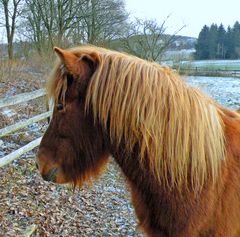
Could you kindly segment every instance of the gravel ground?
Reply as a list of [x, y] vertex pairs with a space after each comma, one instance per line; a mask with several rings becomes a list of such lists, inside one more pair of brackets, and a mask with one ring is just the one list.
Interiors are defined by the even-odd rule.
[[114, 163], [110, 161], [107, 169], [103, 176], [96, 182], [90, 186], [85, 186], [80, 189], [73, 191], [71, 187], [52, 184], [43, 181], [39, 175], [35, 168], [34, 161], [31, 157], [22, 159], [18, 162], [0, 169], [0, 237], [11, 236], [26, 236], [29, 227], [33, 226], [36, 230], [32, 236], [59, 236], [63, 237], [76, 236], [88, 236], [92, 237], [103, 236], [132, 236], [137, 237], [144, 236], [136, 231], [136, 219], [133, 208], [130, 203], [130, 196], [125, 184], [123, 177]]

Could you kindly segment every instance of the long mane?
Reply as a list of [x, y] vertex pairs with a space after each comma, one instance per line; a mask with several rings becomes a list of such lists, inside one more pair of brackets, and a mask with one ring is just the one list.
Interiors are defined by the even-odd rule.
[[[175, 73], [168, 68], [142, 60], [136, 57], [117, 52], [91, 46], [84, 46], [70, 50], [76, 54], [98, 53], [99, 61], [98, 66], [89, 83], [86, 98], [85, 110], [93, 112], [94, 118], [100, 122], [104, 128], [108, 130], [112, 142], [117, 145], [123, 142], [130, 153], [135, 146], [139, 147], [139, 159], [143, 167], [147, 167], [157, 180], [168, 187], [181, 187], [190, 183], [196, 189], [202, 188], [206, 180], [211, 178], [213, 182], [218, 178], [220, 170], [220, 163], [225, 158], [224, 127], [219, 112], [218, 106], [209, 98], [197, 90], [190, 87]], [[58, 88], [57, 83], [52, 83], [53, 87]]]

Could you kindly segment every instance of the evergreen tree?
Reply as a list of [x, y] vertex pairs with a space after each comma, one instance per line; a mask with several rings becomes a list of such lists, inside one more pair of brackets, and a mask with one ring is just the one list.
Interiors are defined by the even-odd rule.
[[197, 42], [195, 46], [196, 51], [195, 56], [196, 59], [208, 59], [209, 57], [209, 48], [208, 41], [209, 31], [209, 27], [205, 25], [204, 26], [199, 34]]
[[226, 55], [226, 32], [224, 28], [223, 24], [220, 24], [219, 28], [218, 26], [217, 35], [217, 48], [216, 57], [220, 59], [224, 59]]
[[226, 52], [226, 59], [230, 59], [234, 58], [234, 48], [233, 35], [232, 28], [229, 26], [228, 26], [226, 34], [225, 44]]
[[240, 57], [240, 25], [238, 21], [237, 20], [233, 27], [232, 34], [234, 48], [233, 57], [234, 58], [236, 59]]
[[217, 55], [218, 33], [218, 26], [216, 24], [212, 24], [210, 28], [209, 33], [207, 39], [208, 39], [209, 51], [209, 59], [216, 59]]
[[240, 24], [237, 20], [233, 27], [228, 26], [227, 31], [223, 28], [225, 27], [221, 23], [219, 27], [215, 24], [213, 24], [209, 27], [205, 25], [202, 29], [197, 40], [195, 47], [196, 51], [195, 56], [196, 59], [236, 59], [240, 58]]

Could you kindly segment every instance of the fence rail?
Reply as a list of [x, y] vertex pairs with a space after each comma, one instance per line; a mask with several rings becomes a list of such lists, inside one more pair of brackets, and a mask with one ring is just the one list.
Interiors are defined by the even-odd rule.
[[0, 99], [0, 108], [12, 105], [16, 105], [16, 104], [25, 102], [36, 98], [41, 97], [46, 95], [46, 91], [44, 89], [40, 89], [32, 92], [19, 94], [11, 97], [8, 97]]
[[240, 69], [236, 69], [216, 67], [202, 66], [184, 65], [185, 66], [178, 65], [174, 65], [173, 68], [179, 72], [181, 74], [191, 75], [202, 76], [218, 76], [231, 77], [235, 77], [239, 78], [240, 76]]
[[6, 165], [14, 160], [19, 159], [21, 156], [22, 155], [33, 149], [39, 145], [41, 141], [42, 137], [38, 138], [24, 146], [14, 151], [7, 155], [2, 158], [0, 158], [0, 167], [2, 167]]
[[0, 138], [8, 135], [13, 133], [14, 132], [31, 124], [42, 120], [47, 118], [50, 117], [51, 113], [50, 111], [44, 113], [34, 116], [34, 117], [29, 119], [25, 121], [21, 121], [15, 124], [5, 127], [1, 129], [0, 130]]
[[[41, 97], [46, 96], [46, 93], [44, 89], [40, 89], [32, 92], [19, 94], [11, 97], [5, 98], [0, 99], [0, 108], [2, 108], [8, 106], [14, 105], [35, 99]], [[14, 132], [36, 122], [49, 118], [51, 115], [51, 111], [47, 111], [47, 112], [42, 113], [35, 116], [24, 121], [21, 121], [9, 126], [0, 129], [0, 138], [7, 136], [14, 133]], [[14, 160], [18, 159], [24, 154], [32, 150], [40, 144], [42, 137], [39, 137], [20, 148], [1, 158], [0, 159], [0, 167], [2, 167], [8, 164]], [[49, 106], [45, 106], [48, 107], [45, 109], [49, 110]]]

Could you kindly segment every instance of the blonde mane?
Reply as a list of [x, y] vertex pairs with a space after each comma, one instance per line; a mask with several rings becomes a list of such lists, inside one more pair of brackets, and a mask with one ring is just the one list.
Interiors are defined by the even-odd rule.
[[[168, 187], [176, 187], [180, 188], [184, 185], [191, 183], [195, 189], [202, 188], [206, 180], [211, 178], [214, 183], [219, 175], [221, 161], [225, 158], [223, 124], [217, 107], [213, 101], [195, 89], [191, 88], [172, 71], [155, 63], [151, 63], [132, 56], [117, 52], [90, 46], [84, 46], [70, 50], [77, 55], [95, 53], [99, 56], [98, 66], [89, 83], [86, 98], [85, 109], [93, 111], [94, 118], [100, 122], [104, 128], [109, 130], [111, 141], [118, 146], [123, 141], [130, 153], [135, 146], [139, 146], [141, 166], [147, 167], [157, 180]], [[56, 87], [59, 93], [59, 86], [55, 79], [51, 83], [50, 95], [56, 93]]]

